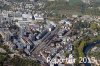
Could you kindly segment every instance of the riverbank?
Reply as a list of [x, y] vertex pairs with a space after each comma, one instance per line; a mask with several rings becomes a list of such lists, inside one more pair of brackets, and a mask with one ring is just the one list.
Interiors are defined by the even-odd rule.
[[[79, 61], [80, 61], [79, 57], [85, 57], [86, 56], [89, 49], [90, 48], [86, 49], [86, 48], [88, 45], [91, 49], [92, 46], [89, 45], [92, 44], [93, 44], [94, 47], [96, 45], [94, 44], [99, 44], [100, 42], [100, 36], [95, 36], [97, 37], [91, 38], [90, 40], [84, 41], [86, 40], [81, 40], [74, 42], [74, 54], [77, 61], [76, 60], [76, 65], [79, 65]], [[88, 66], [88, 65], [84, 65], [87, 66]], [[86, 53], [86, 51], [87, 51], [87, 52]], [[89, 65], [89, 66], [90, 66], [91, 65]]]

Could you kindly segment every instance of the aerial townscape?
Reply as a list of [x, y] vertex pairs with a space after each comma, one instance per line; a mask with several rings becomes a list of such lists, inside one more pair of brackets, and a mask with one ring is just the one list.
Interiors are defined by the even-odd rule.
[[100, 0], [0, 0], [0, 66], [100, 66]]

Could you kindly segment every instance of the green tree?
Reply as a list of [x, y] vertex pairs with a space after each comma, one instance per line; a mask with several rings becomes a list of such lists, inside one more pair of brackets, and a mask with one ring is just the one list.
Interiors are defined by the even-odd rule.
[[96, 23], [91, 23], [90, 26], [91, 29], [96, 30], [98, 27]]
[[16, 56], [12, 59], [11, 60], [11, 64], [14, 66], [40, 66], [40, 64], [38, 62], [31, 60], [21, 58], [17, 56]]
[[3, 66], [5, 60], [6, 62], [7, 59], [8, 58], [10, 57], [6, 54], [2, 53], [0, 53], [0, 65]]
[[81, 41], [79, 46], [78, 49], [79, 57], [84, 57], [83, 49], [86, 44], [86, 42], [85, 41]]

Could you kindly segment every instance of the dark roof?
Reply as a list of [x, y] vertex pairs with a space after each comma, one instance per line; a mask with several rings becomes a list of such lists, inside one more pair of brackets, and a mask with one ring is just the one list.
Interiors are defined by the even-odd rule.
[[54, 66], [58, 66], [58, 64], [54, 64]]

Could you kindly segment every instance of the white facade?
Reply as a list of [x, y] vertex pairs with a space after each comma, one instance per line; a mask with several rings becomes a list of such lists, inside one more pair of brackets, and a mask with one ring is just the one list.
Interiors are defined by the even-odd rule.
[[36, 20], [44, 20], [43, 15], [44, 14], [36, 14], [38, 13], [34, 14], [35, 21]]
[[68, 25], [70, 26], [72, 24], [68, 21], [66, 20], [62, 20], [58, 23]]
[[87, 4], [90, 4], [92, 2], [97, 1], [95, 0], [83, 0], [81, 1]]

